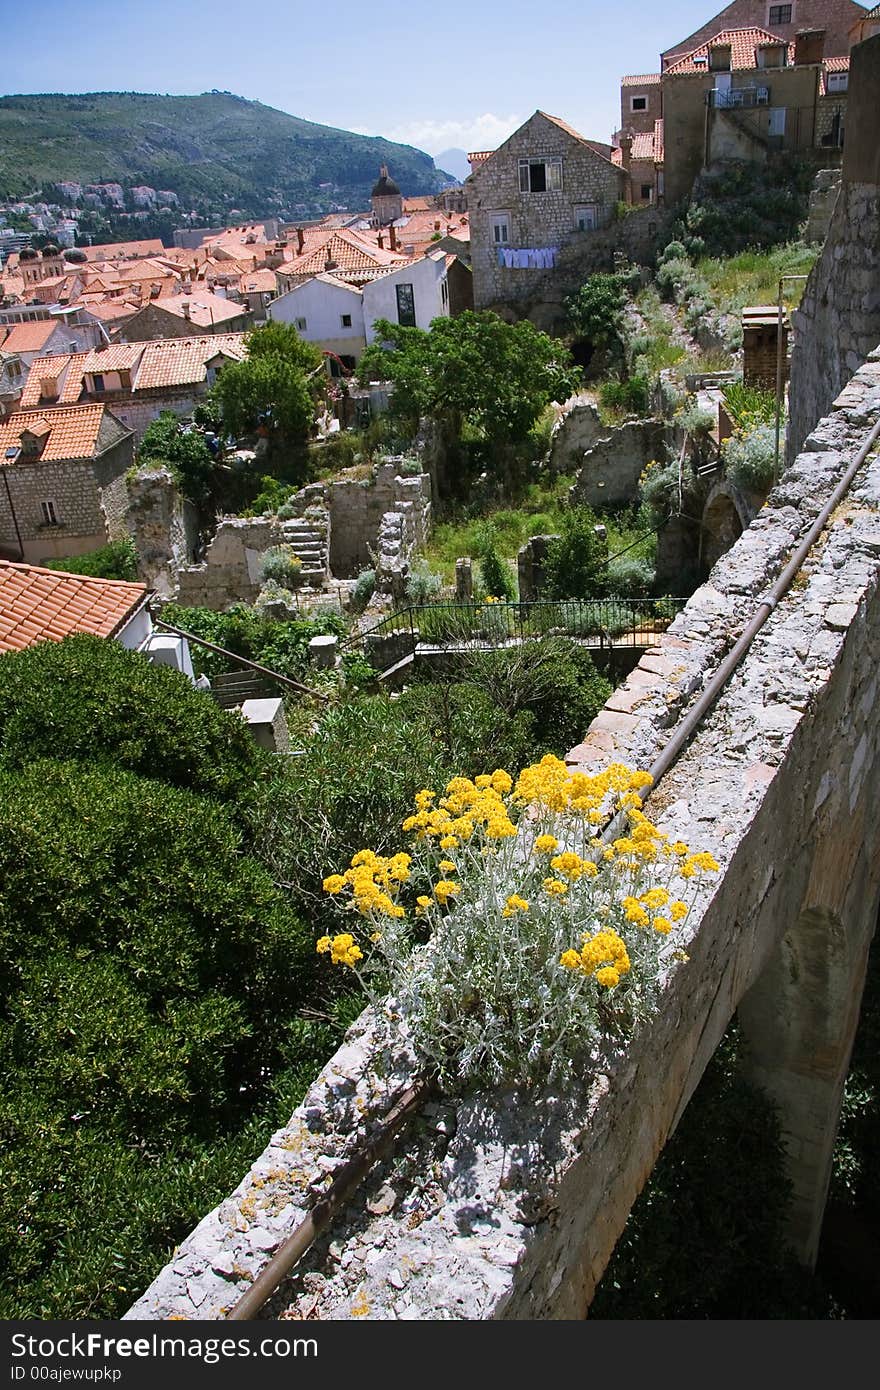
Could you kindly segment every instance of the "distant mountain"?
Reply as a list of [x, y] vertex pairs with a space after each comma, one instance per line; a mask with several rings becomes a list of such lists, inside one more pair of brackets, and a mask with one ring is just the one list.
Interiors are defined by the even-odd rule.
[[191, 96], [166, 96], [137, 93], [96, 93], [76, 95], [13, 95], [0, 97], [0, 197], [19, 199], [61, 181], [84, 183], [118, 182], [128, 189], [142, 184], [177, 193], [183, 209], [222, 211], [225, 205], [249, 216], [288, 215], [333, 207], [368, 207], [370, 191], [384, 162], [406, 196], [430, 194], [451, 182], [426, 153], [409, 146], [312, 123], [224, 91]]
[[463, 149], [451, 148], [436, 157], [437, 166], [448, 171], [461, 181], [468, 177], [471, 171], [470, 165], [467, 159], [467, 154]]

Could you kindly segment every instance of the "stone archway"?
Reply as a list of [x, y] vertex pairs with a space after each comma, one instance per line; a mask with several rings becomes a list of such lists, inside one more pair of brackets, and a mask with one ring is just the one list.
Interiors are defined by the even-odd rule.
[[700, 547], [700, 567], [706, 575], [719, 558], [732, 547], [753, 518], [738, 491], [725, 481], [712, 488], [704, 507], [701, 524]]

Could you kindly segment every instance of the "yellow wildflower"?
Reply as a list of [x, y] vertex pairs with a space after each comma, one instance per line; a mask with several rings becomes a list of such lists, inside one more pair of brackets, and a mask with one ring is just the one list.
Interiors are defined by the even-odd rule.
[[333, 874], [324, 879], [322, 885], [325, 892], [332, 894], [340, 893], [345, 885], [345, 880], [342, 875], [337, 874]]
[[549, 877], [544, 879], [543, 883], [543, 887], [546, 892], [552, 896], [561, 897], [566, 895], [568, 891], [568, 885], [558, 879]]
[[686, 904], [682, 900], [677, 900], [672, 902], [669, 908], [669, 915], [673, 921], [678, 921], [683, 919], [687, 914], [689, 910]]
[[316, 942], [316, 949], [318, 953], [326, 953], [330, 950], [331, 944], [331, 938], [325, 934]]
[[529, 908], [529, 903], [517, 894], [509, 895], [501, 916], [510, 917], [514, 915], [518, 912], [526, 912]]
[[661, 934], [665, 935], [672, 931], [672, 923], [669, 918], [661, 916], [656, 916], [653, 920], [652, 925], [654, 930]]
[[440, 839], [439, 844], [441, 849], [448, 850], [457, 848], [459, 843], [458, 838], [454, 835], [445, 835]]
[[539, 853], [551, 854], [555, 852], [558, 847], [558, 841], [556, 837], [550, 834], [544, 834], [537, 837], [534, 843], [534, 852]]
[[559, 962], [567, 969], [580, 969], [582, 964], [580, 953], [571, 949], [567, 949], [562, 955]]
[[434, 887], [434, 895], [440, 903], [445, 905], [450, 898], [460, 893], [461, 885], [457, 882], [450, 880], [440, 880]]
[[607, 966], [595, 971], [595, 980], [601, 985], [608, 988], [612, 988], [619, 983], [620, 976], [617, 970], [610, 966]]

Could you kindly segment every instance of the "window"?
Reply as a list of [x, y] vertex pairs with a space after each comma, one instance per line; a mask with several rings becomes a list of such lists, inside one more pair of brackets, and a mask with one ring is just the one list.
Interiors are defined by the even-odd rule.
[[826, 90], [828, 93], [835, 92], [845, 92], [848, 88], [848, 72], [830, 72], [826, 74]]
[[93, 390], [96, 392], [103, 392], [105, 389], [105, 383], [103, 375], [99, 374], [93, 374]]
[[296, 330], [301, 333], [307, 330], [307, 318], [295, 318], [294, 322]]
[[595, 230], [597, 226], [597, 207], [594, 203], [587, 205], [580, 205], [575, 208], [575, 225], [578, 230], [583, 232]]
[[649, 184], [642, 184], [640, 190], [641, 201], [650, 201], [652, 196], [652, 186]]
[[648, 99], [646, 95], [631, 96], [631, 112], [647, 111], [648, 107]]
[[729, 72], [731, 69], [731, 47], [728, 45], [717, 45], [710, 49], [709, 60], [709, 64], [710, 70], [714, 71]]
[[563, 186], [562, 175], [562, 157], [554, 157], [546, 159], [519, 159], [519, 192], [530, 192], [561, 191]]
[[341, 326], [344, 328], [352, 328], [352, 314], [341, 314]]
[[50, 500], [40, 502], [43, 525], [55, 526], [60, 524], [55, 502]]
[[414, 288], [412, 283], [401, 283], [396, 286], [398, 321], [401, 326], [416, 327], [416, 318], [414, 300]]
[[770, 5], [768, 15], [768, 23], [771, 25], [786, 25], [792, 23], [793, 11], [793, 4], [785, 5]]
[[448, 284], [445, 278], [441, 282], [441, 302], [444, 308], [448, 308], [449, 300]]
[[492, 240], [495, 245], [505, 245], [509, 243], [510, 239], [510, 221], [508, 212], [502, 212], [491, 215], [490, 222]]

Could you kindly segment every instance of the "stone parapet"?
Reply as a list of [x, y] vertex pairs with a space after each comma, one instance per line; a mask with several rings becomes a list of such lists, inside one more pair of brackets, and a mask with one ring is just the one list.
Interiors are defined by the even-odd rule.
[[[793, 1187], [791, 1242], [805, 1263], [814, 1256], [836, 1120], [880, 890], [880, 835], [874, 802], [880, 763], [877, 673], [880, 647], [880, 458], [869, 457], [802, 569], [693, 738], [646, 804], [649, 814], [672, 836], [712, 850], [722, 871], [701, 889], [678, 941], [689, 957], [668, 962], [658, 1014], [623, 1044], [585, 1058], [583, 1072], [552, 1093], [487, 1093], [425, 1109], [419, 1129], [377, 1168], [329, 1233], [310, 1250], [267, 1311], [270, 1316], [389, 1319], [582, 1319], [632, 1206], [736, 1008], [755, 1046], [754, 1073], [779, 1106]], [[880, 415], [879, 353], [857, 375], [750, 526], [567, 756], [571, 768], [604, 766], [611, 759], [647, 766], [735, 640]], [[390, 1049], [369, 1010], [233, 1194], [204, 1219], [126, 1316], [130, 1318], [221, 1318], [300, 1218], [354, 1144], [413, 1073], [404, 1041]]]

